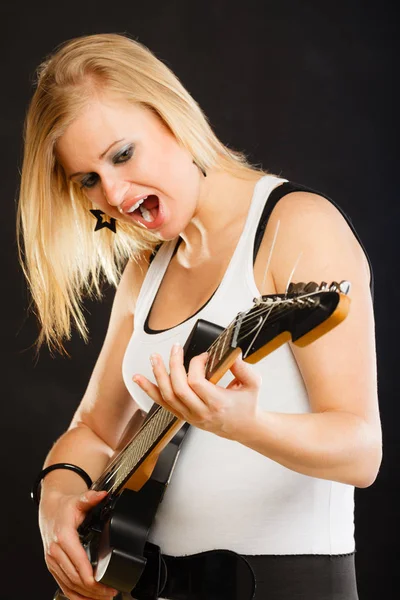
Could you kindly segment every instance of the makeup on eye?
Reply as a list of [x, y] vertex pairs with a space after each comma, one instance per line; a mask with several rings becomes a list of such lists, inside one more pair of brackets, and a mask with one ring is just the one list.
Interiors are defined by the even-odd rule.
[[121, 157], [125, 154], [126, 154], [124, 162], [133, 156], [134, 146], [133, 144], [129, 144], [129, 145], [113, 156], [112, 160], [114, 164], [116, 163], [117, 159]]
[[[113, 156], [111, 160], [113, 164], [122, 164], [128, 161], [132, 157], [134, 150], [134, 144], [129, 144], [129, 145]], [[88, 188], [86, 189], [93, 188], [99, 178], [97, 173], [90, 173], [88, 177], [85, 178], [80, 181], [80, 189]], [[95, 181], [90, 184], [90, 178], [95, 176]], [[123, 160], [119, 160], [122, 156]]]

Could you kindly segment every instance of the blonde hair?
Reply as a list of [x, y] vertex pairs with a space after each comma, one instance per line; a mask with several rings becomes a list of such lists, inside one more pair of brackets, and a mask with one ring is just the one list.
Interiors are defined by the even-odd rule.
[[84, 340], [88, 342], [88, 333], [83, 312], [83, 297], [102, 298], [101, 286], [103, 279], [116, 287], [127, 259], [135, 259], [141, 252], [152, 249], [160, 241], [149, 232], [124, 222], [118, 222], [116, 235], [106, 227], [94, 235], [94, 220], [89, 210], [93, 207], [77, 183], [68, 182], [55, 154], [55, 143], [96, 94], [110, 92], [129, 102], [139, 104], [154, 111], [171, 131], [179, 143], [188, 150], [199, 167], [204, 170], [219, 168], [245, 178], [256, 171], [267, 172], [248, 162], [244, 153], [229, 149], [214, 134], [203, 112], [172, 71], [145, 46], [123, 34], [95, 34], [76, 38], [63, 43], [38, 66], [35, 90], [27, 112], [24, 128], [24, 150], [17, 217], [17, 236], [19, 257], [32, 295], [31, 308], [36, 314], [41, 328], [36, 344], [37, 352], [44, 341], [53, 350], [66, 353], [62, 340], [71, 338], [71, 324], [75, 325]]

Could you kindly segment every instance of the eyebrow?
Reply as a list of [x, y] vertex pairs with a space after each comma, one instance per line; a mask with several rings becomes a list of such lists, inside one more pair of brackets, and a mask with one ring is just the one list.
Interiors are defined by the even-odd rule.
[[[106, 153], [116, 144], [124, 140], [124, 138], [122, 138], [122, 139], [114, 141], [99, 157], [99, 159], [103, 159]], [[71, 180], [73, 177], [84, 174], [83, 172], [77, 172], [70, 175], [69, 174], [68, 180]]]

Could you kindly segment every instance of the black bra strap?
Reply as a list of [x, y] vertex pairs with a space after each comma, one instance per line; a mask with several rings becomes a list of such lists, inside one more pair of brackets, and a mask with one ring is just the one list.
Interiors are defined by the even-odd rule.
[[340, 206], [334, 202], [331, 198], [324, 194], [300, 184], [292, 182], [285, 182], [274, 189], [270, 194], [263, 210], [256, 233], [253, 254], [253, 264], [254, 264], [259, 248], [261, 244], [267, 223], [274, 208], [280, 199], [291, 192], [299, 191], [303, 191], [317, 194], [327, 199], [336, 207], [346, 220], [364, 252], [368, 262], [371, 276], [370, 283], [370, 287], [372, 298], [374, 293], [374, 283], [372, 265], [365, 248], [350, 219]]
[[151, 264], [155, 257], [159, 249], [161, 248], [162, 244], [163, 243], [158, 243], [154, 248], [149, 258], [149, 265]]

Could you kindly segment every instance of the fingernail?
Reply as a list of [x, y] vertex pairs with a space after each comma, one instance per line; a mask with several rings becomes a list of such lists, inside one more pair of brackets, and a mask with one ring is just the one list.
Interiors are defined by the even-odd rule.
[[179, 351], [181, 349], [181, 345], [178, 343], [174, 343], [172, 347], [171, 355], [176, 355]]
[[157, 365], [158, 363], [158, 358], [156, 354], [152, 354], [150, 357], [150, 360], [151, 364], [153, 367]]
[[138, 375], [134, 375], [132, 378], [133, 382], [137, 383], [138, 385], [140, 382], [140, 377]]

